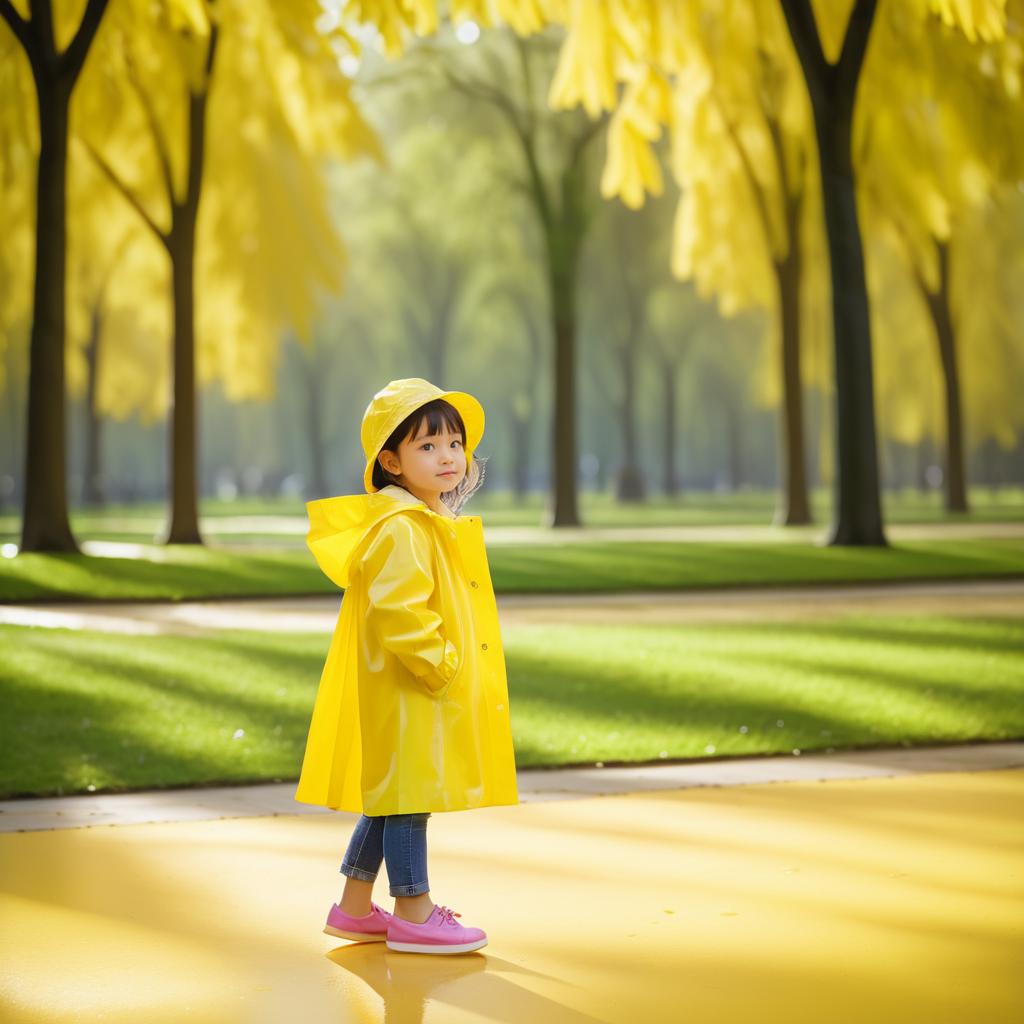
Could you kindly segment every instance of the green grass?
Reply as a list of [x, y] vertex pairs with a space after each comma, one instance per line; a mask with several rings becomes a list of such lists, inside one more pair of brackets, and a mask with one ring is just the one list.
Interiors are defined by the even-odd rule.
[[[613, 592], [652, 588], [677, 589], [765, 584], [785, 585], [892, 580], [961, 579], [1024, 575], [1024, 541], [1017, 539], [979, 539], [908, 541], [883, 549], [823, 547], [808, 543], [737, 543], [606, 541], [565, 544], [500, 545], [488, 550], [493, 582], [498, 593]], [[177, 600], [192, 598], [323, 593], [335, 590], [306, 550], [242, 552], [216, 547], [183, 546], [144, 548], [145, 557], [133, 558], [29, 554], [0, 560], [0, 601], [93, 600]]]
[[95, 600], [172, 600], [220, 596], [246, 596], [315, 593], [337, 589], [318, 569], [307, 551], [242, 553], [221, 548], [174, 545], [145, 547], [143, 557], [124, 558], [71, 555], [24, 554], [0, 561], [0, 601]]
[[[1019, 738], [1024, 734], [1024, 621], [993, 618], [850, 616], [823, 621], [753, 625], [517, 627], [504, 630], [514, 737], [519, 767], [654, 761], [888, 745]], [[295, 778], [300, 765], [309, 717], [329, 637], [231, 632], [199, 637], [139, 637], [0, 626], [3, 716], [0, 720], [0, 795], [36, 795]]]

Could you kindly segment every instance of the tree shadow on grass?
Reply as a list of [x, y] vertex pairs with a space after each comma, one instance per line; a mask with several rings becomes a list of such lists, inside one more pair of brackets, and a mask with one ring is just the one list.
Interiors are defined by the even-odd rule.
[[[905, 671], [884, 669], [869, 661], [849, 660], [848, 652], [828, 651], [826, 655], [799, 655], [801, 640], [836, 634], [824, 626], [811, 630], [773, 626], [756, 631], [775, 646], [768, 650], [738, 643], [720, 658], [703, 651], [688, 663], [682, 656], [678, 670], [666, 674], [662, 668], [635, 661], [573, 665], [571, 653], [557, 659], [514, 649], [508, 655], [512, 713], [526, 704], [546, 708], [540, 717], [570, 724], [574, 718], [597, 731], [614, 727], [628, 734], [619, 742], [622, 749], [636, 746], [627, 731], [632, 726], [651, 734], [651, 747], [674, 745], [673, 757], [703, 754], [706, 742], [732, 739], [728, 753], [783, 752], [798, 744], [804, 751], [848, 745], [878, 745], [886, 739], [946, 741], [980, 736], [1006, 738], [1006, 709], [1012, 706], [1012, 692], [1002, 683], [987, 684], [976, 679], [918, 677], [909, 666]], [[967, 707], [989, 722], [990, 729], [948, 730], [919, 727], [916, 710], [923, 704], [955, 714]], [[642, 636], [672, 637], [671, 626], [623, 630], [623, 642]], [[617, 752], [606, 744], [599, 751], [589, 747], [585, 763], [611, 760]], [[816, 689], [815, 683], [830, 677], [852, 681], [853, 687]], [[836, 700], [846, 692], [854, 701], [869, 688], [877, 699], [857, 705]], [[770, 682], [773, 669], [807, 683], [787, 682], [784, 688]], [[684, 725], [691, 739], [668, 740], [673, 727]], [[783, 734], [770, 732], [777, 718], [787, 723]], [[742, 741], [735, 735], [739, 724], [749, 727]], [[731, 627], [714, 627], [727, 639]], [[609, 628], [600, 627], [602, 639], [609, 640]], [[779, 650], [779, 633], [788, 639]], [[905, 644], [917, 642], [912, 632]]]
[[153, 559], [64, 554], [21, 554], [0, 578], [0, 596], [4, 601], [39, 600], [83, 597], [92, 600], [173, 600], [196, 596], [204, 597], [325, 592], [333, 588], [310, 560], [288, 553], [235, 553], [220, 549], [178, 550], [168, 547], [155, 549]]
[[[66, 788], [84, 788], [82, 773], [95, 775], [98, 789], [112, 790], [147, 786], [258, 780], [295, 774], [298, 770], [316, 686], [317, 653], [294, 654], [278, 675], [266, 673], [263, 650], [231, 651], [226, 658], [215, 639], [139, 638], [112, 651], [85, 644], [77, 636], [66, 652], [47, 646], [35, 652], [31, 669], [8, 672], [8, 712], [3, 721], [3, 790], [9, 795], [54, 793]], [[214, 667], [197, 674], [173, 654], [174, 648], [184, 643], [200, 666], [204, 655], [215, 659]], [[83, 685], [82, 676], [96, 679], [95, 690]], [[243, 731], [243, 743], [232, 739], [237, 728]], [[222, 743], [222, 754], [210, 751]]]

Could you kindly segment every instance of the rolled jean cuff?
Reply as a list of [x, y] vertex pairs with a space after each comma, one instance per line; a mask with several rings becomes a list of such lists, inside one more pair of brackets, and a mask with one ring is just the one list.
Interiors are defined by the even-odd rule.
[[376, 880], [377, 874], [355, 866], [351, 866], [343, 863], [340, 869], [341, 873], [349, 877], [357, 879], [371, 882]]
[[409, 897], [418, 895], [429, 892], [430, 888], [429, 881], [425, 881], [409, 885], [390, 886], [389, 893], [390, 897]]

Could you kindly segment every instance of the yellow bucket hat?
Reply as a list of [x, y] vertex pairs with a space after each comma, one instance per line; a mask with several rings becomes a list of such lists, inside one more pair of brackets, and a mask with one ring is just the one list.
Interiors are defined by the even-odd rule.
[[417, 409], [431, 401], [441, 398], [450, 403], [461, 415], [466, 430], [465, 451], [468, 467], [474, 450], [481, 440], [484, 429], [484, 411], [479, 401], [467, 393], [456, 391], [444, 391], [424, 379], [410, 378], [391, 381], [374, 395], [363, 416], [361, 427], [361, 440], [367, 461], [364, 476], [364, 483], [367, 494], [376, 492], [372, 479], [374, 467], [383, 445], [402, 421]]

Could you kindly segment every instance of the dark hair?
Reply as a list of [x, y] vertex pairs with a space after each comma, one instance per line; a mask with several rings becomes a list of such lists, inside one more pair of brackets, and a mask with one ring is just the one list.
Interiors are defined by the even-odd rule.
[[[466, 432], [464, 422], [458, 410], [444, 399], [437, 398], [416, 409], [398, 425], [381, 447], [381, 451], [386, 450], [396, 454], [401, 443], [411, 437], [439, 433], [446, 428], [461, 435], [463, 447], [466, 443]], [[467, 465], [466, 475], [453, 490], [441, 494], [441, 499], [456, 515], [471, 494], [478, 489], [483, 480], [483, 462], [474, 453]], [[390, 484], [398, 484], [398, 480], [381, 465], [379, 458], [375, 458], [372, 474], [373, 487], [379, 489]]]

